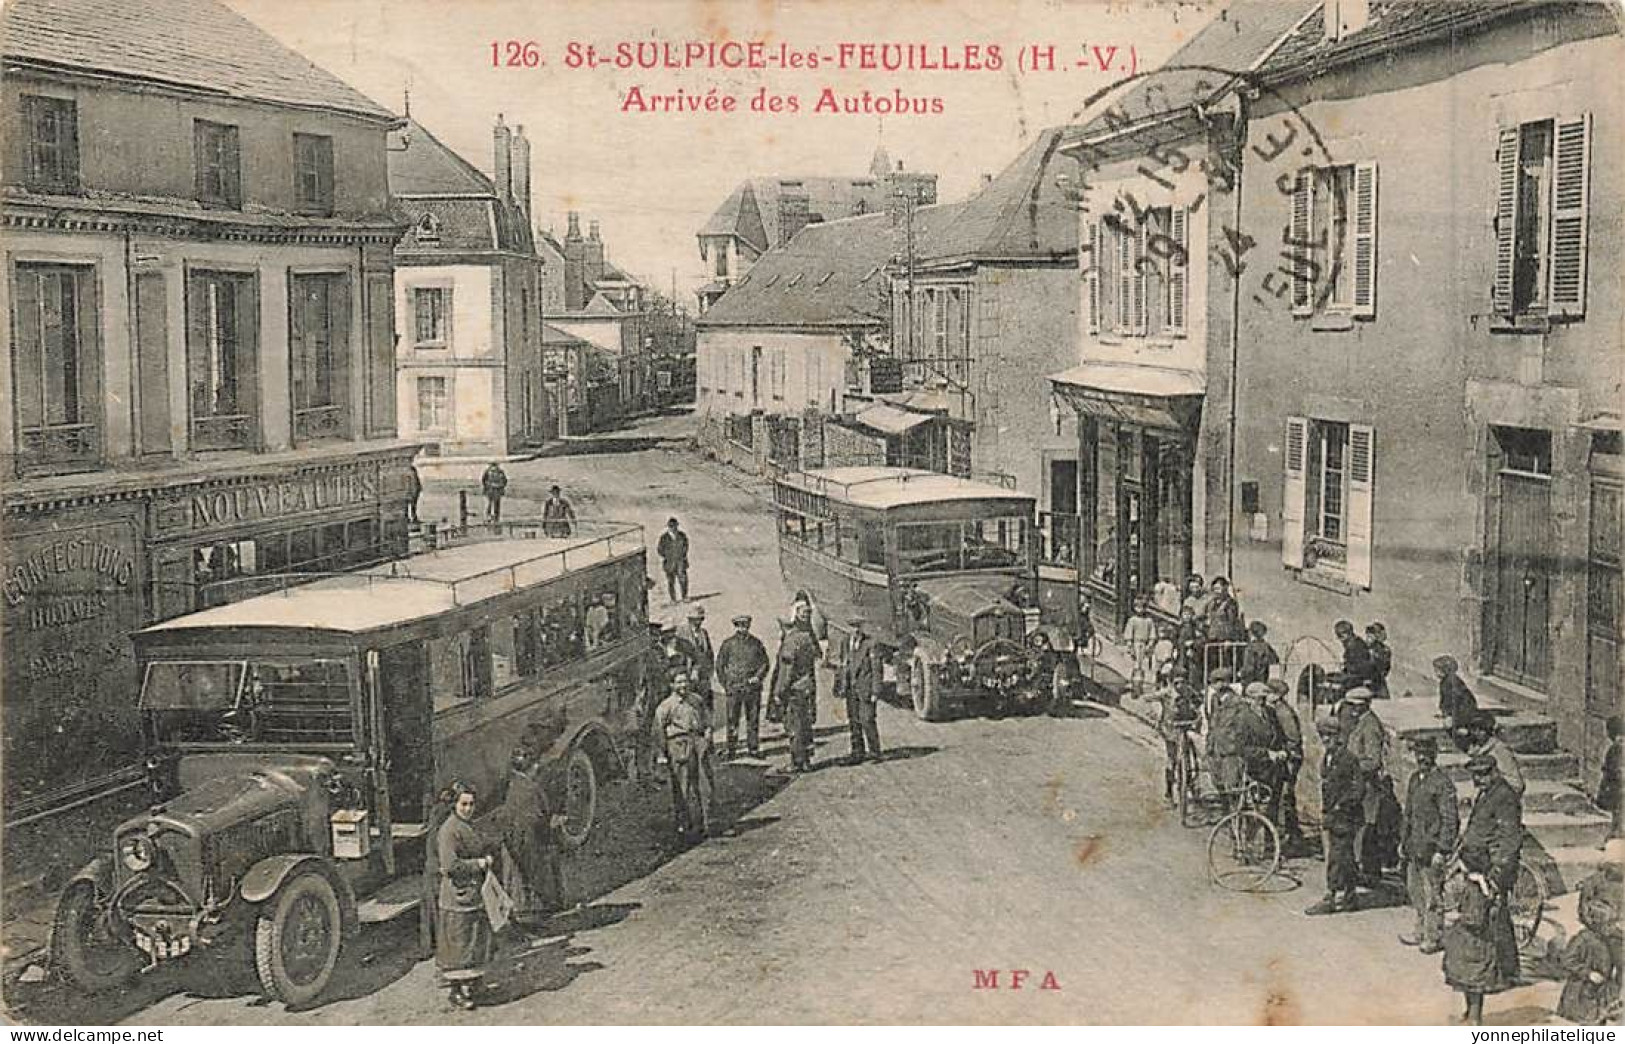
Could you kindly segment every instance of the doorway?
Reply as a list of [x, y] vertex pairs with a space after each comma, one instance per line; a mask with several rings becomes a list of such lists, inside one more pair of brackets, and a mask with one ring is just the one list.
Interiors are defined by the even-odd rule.
[[432, 716], [429, 692], [429, 661], [426, 643], [415, 641], [382, 650], [379, 655], [379, 700], [382, 711], [382, 745], [388, 750], [389, 764], [387, 785], [392, 816], [396, 822], [424, 822], [433, 797], [434, 779], [434, 758], [432, 740]]
[[1536, 690], [1546, 690], [1550, 671], [1550, 634], [1549, 603], [1555, 563], [1548, 545], [1552, 538], [1551, 487], [1551, 433], [1522, 428], [1494, 428], [1493, 433], [1496, 453], [1497, 501], [1494, 513], [1495, 531], [1492, 538], [1491, 605], [1487, 649], [1490, 673]]

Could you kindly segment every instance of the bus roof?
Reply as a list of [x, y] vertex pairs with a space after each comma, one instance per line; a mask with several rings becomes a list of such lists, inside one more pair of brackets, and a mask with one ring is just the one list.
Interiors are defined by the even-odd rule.
[[783, 484], [840, 502], [881, 510], [906, 505], [961, 500], [1004, 500], [1031, 504], [1034, 499], [1031, 495], [991, 484], [920, 469], [872, 466], [847, 466], [788, 473], [778, 480]]
[[593, 534], [562, 538], [497, 538], [424, 552], [355, 572], [325, 577], [154, 624], [138, 633], [149, 634], [183, 630], [234, 628], [278, 628], [358, 633], [411, 622], [469, 606], [641, 550], [644, 546], [641, 526], [595, 526]]

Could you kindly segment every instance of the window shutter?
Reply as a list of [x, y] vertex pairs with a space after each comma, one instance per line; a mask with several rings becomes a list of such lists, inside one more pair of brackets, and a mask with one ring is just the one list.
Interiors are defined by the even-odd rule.
[[1176, 246], [1168, 260], [1168, 288], [1167, 331], [1175, 336], [1184, 336], [1186, 332], [1186, 317], [1188, 294], [1188, 211], [1182, 207], [1172, 207], [1170, 213], [1170, 238]]
[[1131, 333], [1133, 328], [1133, 302], [1134, 280], [1132, 238], [1124, 228], [1120, 227], [1115, 231], [1117, 266], [1117, 312], [1116, 328], [1119, 333]]
[[1149, 310], [1147, 297], [1148, 283], [1144, 262], [1147, 256], [1146, 242], [1148, 235], [1148, 225], [1142, 224], [1132, 239], [1133, 258], [1131, 264], [1133, 279], [1133, 332], [1139, 336], [1144, 336], [1147, 332]]
[[1101, 231], [1099, 222], [1090, 222], [1088, 228], [1089, 254], [1085, 274], [1088, 314], [1087, 329], [1090, 334], [1100, 333], [1101, 292], [1100, 279], [1102, 262], [1101, 249]]
[[1308, 315], [1313, 311], [1313, 289], [1309, 276], [1314, 257], [1310, 244], [1313, 226], [1312, 215], [1313, 186], [1315, 175], [1313, 170], [1306, 169], [1299, 172], [1293, 191], [1290, 217], [1293, 258], [1292, 311], [1294, 315]]
[[1515, 252], [1516, 209], [1519, 135], [1519, 127], [1501, 127], [1497, 155], [1498, 177], [1497, 203], [1494, 221], [1496, 248], [1492, 294], [1492, 308], [1496, 314], [1510, 317], [1513, 309], [1512, 293]]
[[1309, 424], [1305, 417], [1288, 416], [1286, 427], [1282, 522], [1282, 560], [1284, 565], [1293, 568], [1303, 568], [1304, 549], [1307, 457]]
[[1356, 164], [1354, 171], [1353, 256], [1353, 313], [1357, 316], [1374, 317], [1377, 271], [1376, 243], [1378, 212], [1378, 172], [1376, 163]]
[[208, 147], [205, 122], [197, 119], [194, 123], [194, 189], [196, 198], [200, 200], [209, 200], [213, 198], [209, 173], [213, 166]]
[[1349, 428], [1349, 447], [1346, 580], [1350, 583], [1368, 589], [1371, 585], [1372, 561], [1372, 537], [1374, 474], [1374, 435], [1371, 426], [1351, 424]]
[[1549, 315], [1580, 318], [1584, 313], [1586, 280], [1589, 164], [1591, 148], [1590, 117], [1588, 113], [1573, 117], [1557, 118], [1554, 126], [1551, 261], [1549, 267]]

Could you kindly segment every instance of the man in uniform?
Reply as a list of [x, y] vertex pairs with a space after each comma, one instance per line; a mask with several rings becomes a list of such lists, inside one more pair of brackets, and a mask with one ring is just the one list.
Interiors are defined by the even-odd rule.
[[762, 642], [751, 633], [752, 617], [744, 614], [733, 617], [734, 633], [722, 642], [718, 650], [715, 663], [716, 675], [724, 690], [726, 702], [726, 751], [730, 758], [736, 754], [740, 717], [745, 719], [747, 750], [751, 757], [760, 757], [759, 735], [762, 687], [770, 665], [767, 652]]
[[714, 711], [714, 696], [712, 683], [715, 661], [715, 653], [711, 638], [704, 626], [705, 612], [704, 607], [696, 604], [689, 609], [685, 623], [676, 633], [676, 644], [688, 658], [695, 688], [703, 698], [709, 711]]
[[813, 746], [813, 727], [816, 711], [816, 670], [821, 651], [810, 627], [811, 606], [799, 602], [796, 611], [796, 620], [782, 635], [774, 678], [773, 695], [780, 705], [790, 748], [791, 773], [800, 773], [810, 769]]
[[1330, 914], [1351, 911], [1357, 908], [1358, 869], [1355, 861], [1354, 842], [1363, 820], [1362, 804], [1363, 796], [1359, 764], [1343, 743], [1341, 726], [1335, 716], [1318, 720], [1316, 727], [1322, 739], [1325, 751], [1322, 769], [1322, 822], [1326, 837], [1326, 892], [1322, 900], [1305, 910], [1310, 915]]
[[711, 781], [708, 763], [711, 727], [710, 716], [699, 693], [690, 685], [687, 673], [673, 675], [671, 692], [656, 710], [655, 720], [663, 738], [668, 766], [676, 832], [682, 841], [692, 844], [709, 833], [709, 814]]
[[874, 640], [864, 631], [864, 620], [860, 615], [849, 619], [850, 635], [843, 644], [842, 657], [835, 671], [834, 696], [844, 701], [849, 724], [851, 747], [848, 761], [857, 765], [866, 759], [881, 761], [881, 751], [876, 718], [876, 687], [880, 670], [877, 660]]
[[1443, 897], [1442, 888], [1445, 866], [1454, 847], [1459, 827], [1458, 801], [1455, 787], [1445, 771], [1437, 767], [1438, 745], [1432, 737], [1422, 736], [1411, 741], [1416, 767], [1407, 784], [1404, 812], [1403, 851], [1405, 858], [1407, 892], [1416, 915], [1415, 930], [1408, 936], [1402, 935], [1399, 940], [1406, 945], [1418, 946], [1424, 954], [1438, 953], [1442, 948]]

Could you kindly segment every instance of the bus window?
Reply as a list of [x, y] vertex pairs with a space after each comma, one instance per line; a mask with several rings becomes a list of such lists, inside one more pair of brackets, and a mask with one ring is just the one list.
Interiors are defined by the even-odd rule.
[[323, 742], [352, 743], [354, 736], [348, 675], [343, 662], [336, 660], [316, 660], [289, 664], [251, 663], [244, 695], [244, 706], [256, 740], [275, 743]]
[[513, 617], [515, 668], [520, 677], [530, 677], [537, 673], [539, 666], [540, 626], [539, 611], [531, 610]]
[[517, 681], [520, 676], [517, 661], [516, 634], [515, 620], [511, 617], [495, 620], [490, 628], [491, 648], [492, 680], [494, 691], [500, 691]]
[[491, 695], [493, 688], [490, 627], [479, 627], [470, 631], [465, 644], [464, 671], [465, 681], [464, 690], [472, 699], [482, 699]]
[[464, 645], [464, 636], [459, 635], [433, 639], [429, 642], [431, 687], [434, 708], [436, 712], [461, 704], [469, 698], [465, 690]]
[[579, 658], [582, 654], [582, 630], [579, 610], [575, 597], [565, 597], [549, 603], [543, 607], [541, 619], [541, 642], [540, 665], [544, 668], [556, 666]]
[[1020, 517], [1004, 517], [965, 522], [964, 569], [1006, 568], [1020, 564], [1025, 558], [1026, 521]]
[[897, 525], [896, 533], [899, 567], [903, 572], [928, 572], [957, 571], [963, 569], [962, 524], [957, 521], [905, 524]]
[[585, 615], [584, 634], [586, 650], [590, 653], [618, 639], [620, 634], [620, 618], [617, 592], [611, 588], [590, 591], [585, 599], [586, 610]]
[[876, 522], [865, 522], [860, 524], [859, 533], [859, 564], [864, 566], [883, 569], [885, 564], [884, 536], [882, 526]]
[[807, 542], [807, 521], [800, 516], [791, 512], [781, 510], [779, 514], [781, 532], [781, 536], [801, 543]]
[[835, 521], [836, 537], [836, 552], [841, 560], [853, 564], [858, 564], [860, 543], [857, 521], [848, 516], [841, 516]]

